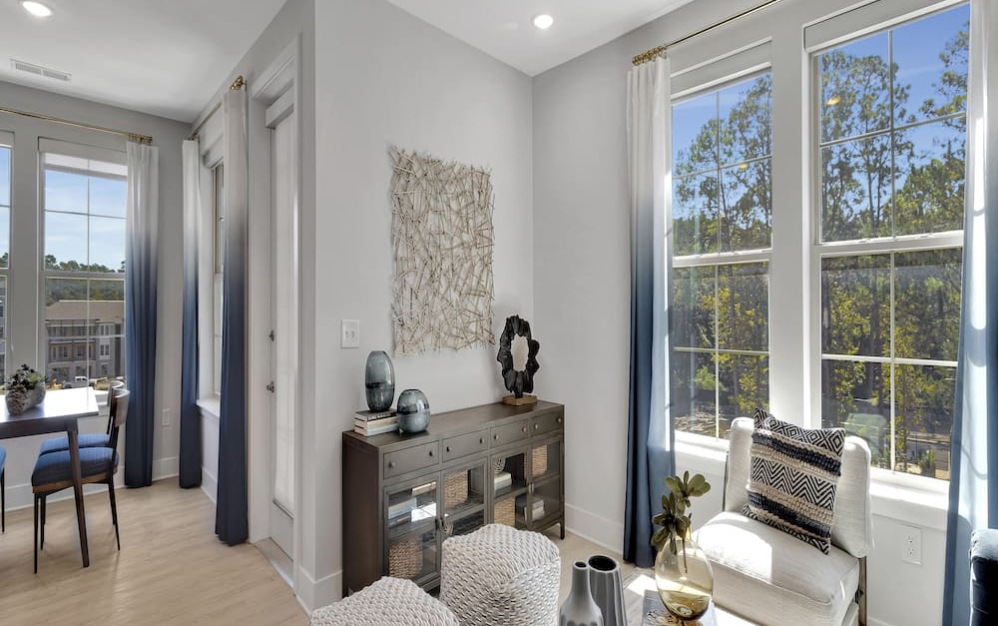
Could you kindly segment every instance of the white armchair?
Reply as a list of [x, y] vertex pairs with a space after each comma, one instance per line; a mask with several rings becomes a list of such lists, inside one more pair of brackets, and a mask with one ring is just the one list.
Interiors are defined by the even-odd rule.
[[746, 488], [750, 476], [753, 420], [741, 417], [732, 423], [725, 481], [723, 510], [699, 530], [697, 540], [711, 561], [715, 579], [714, 600], [720, 607], [762, 625], [806, 624], [810, 626], [866, 626], [866, 556], [872, 548], [872, 519], [870, 493], [870, 452], [865, 441], [852, 435], [846, 439], [835, 503], [829, 556], [783, 531], [744, 516], [741, 512], [748, 499]]

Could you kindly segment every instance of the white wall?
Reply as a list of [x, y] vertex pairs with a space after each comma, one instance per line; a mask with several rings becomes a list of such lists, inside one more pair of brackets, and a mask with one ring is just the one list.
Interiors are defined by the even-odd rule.
[[[314, 291], [316, 320], [314, 374], [314, 436], [306, 440], [314, 449], [314, 466], [303, 470], [315, 476], [314, 490], [304, 496], [315, 498], [315, 548], [316, 602], [327, 601], [340, 594], [342, 559], [341, 532], [341, 431], [351, 428], [353, 411], [364, 408], [363, 366], [370, 350], [392, 349], [391, 300], [392, 258], [390, 243], [389, 145], [419, 150], [444, 158], [491, 167], [495, 191], [494, 328], [498, 335], [508, 314], [534, 315], [532, 185], [532, 80], [381, 0], [316, 2], [316, 217], [314, 230], [306, 230], [315, 249], [315, 282], [304, 286], [304, 292]], [[395, 359], [397, 391], [411, 387], [424, 390], [434, 413], [497, 401], [503, 393], [494, 347]], [[339, 346], [340, 321], [345, 318], [361, 321], [361, 350], [342, 350]]]
[[[178, 467], [178, 408], [180, 381], [180, 344], [176, 339], [180, 334], [182, 315], [180, 299], [181, 292], [182, 190], [180, 143], [190, 130], [187, 124], [8, 83], [0, 81], [0, 106], [153, 136], [154, 144], [160, 149], [160, 242], [157, 353], [157, 383], [155, 392], [154, 479], [175, 475]], [[14, 131], [16, 145], [37, 145], [38, 136], [125, 150], [124, 138], [50, 123], [14, 115], [0, 114], [0, 130]], [[7, 507], [12, 508], [32, 505], [30, 476], [43, 436], [2, 441], [8, 452], [6, 469]], [[37, 173], [31, 177], [14, 179], [14, 212], [21, 215], [37, 211]], [[37, 315], [37, 302], [10, 302], [9, 316]], [[106, 418], [81, 419], [80, 429], [84, 432], [101, 432], [106, 424]], [[22, 348], [12, 358], [14, 362], [38, 363], [41, 359]], [[14, 274], [14, 280], [22, 279], [23, 273]], [[170, 422], [163, 426], [164, 415]]]
[[[538, 376], [541, 396], [566, 404], [567, 508], [569, 529], [620, 552], [623, 541], [629, 365], [629, 210], [626, 141], [626, 78], [632, 56], [756, 4], [756, 0], [697, 0], [607, 45], [534, 78], [534, 209], [535, 335], [542, 343], [543, 368]], [[875, 491], [875, 550], [869, 559], [869, 607], [871, 623], [910, 626], [940, 622], [945, 524], [940, 497], [927, 497], [922, 505], [899, 502], [897, 492]], [[822, 3], [789, 0], [726, 29], [722, 36], [674, 50], [674, 70], [772, 37], [774, 72], [801, 77], [808, 71], [799, 26], [856, 3], [849, 0], [834, 0]], [[806, 91], [788, 94], [801, 100], [786, 110], [775, 110], [774, 143], [785, 156], [780, 164], [774, 160], [774, 176], [779, 181], [774, 201], [798, 213], [797, 223], [775, 229], [774, 255], [802, 262], [782, 264], [773, 285], [801, 284], [805, 249], [799, 206], [805, 194], [800, 173], [808, 158], [801, 156], [807, 135]], [[719, 490], [696, 507], [696, 520], [703, 522], [720, 509], [720, 487], [723, 483], [723, 455], [683, 447], [677, 455], [677, 468], [703, 472]], [[772, 308], [773, 342], [798, 342], [805, 324], [807, 291], [787, 290], [793, 306]], [[810, 405], [803, 385], [773, 383], [773, 412], [801, 415]], [[801, 380], [807, 352], [785, 348], [773, 363], [773, 381]], [[922, 530], [923, 566], [902, 563], [899, 534], [902, 523]], [[773, 89], [801, 89], [796, 78]], [[775, 100], [788, 102], [786, 90]]]

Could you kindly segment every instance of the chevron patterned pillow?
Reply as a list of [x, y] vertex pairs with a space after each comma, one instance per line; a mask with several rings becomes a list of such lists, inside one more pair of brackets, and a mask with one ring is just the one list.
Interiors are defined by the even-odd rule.
[[748, 502], [743, 509], [743, 515], [784, 531], [827, 554], [829, 553], [834, 504], [846, 433], [842, 428], [820, 429], [807, 429], [779, 420], [760, 408], [754, 415], [755, 427], [751, 449], [751, 473], [747, 487]]

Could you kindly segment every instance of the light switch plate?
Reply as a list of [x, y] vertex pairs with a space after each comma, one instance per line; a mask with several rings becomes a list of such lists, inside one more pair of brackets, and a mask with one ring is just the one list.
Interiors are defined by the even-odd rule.
[[360, 348], [360, 320], [344, 319], [341, 324], [341, 348], [352, 349]]

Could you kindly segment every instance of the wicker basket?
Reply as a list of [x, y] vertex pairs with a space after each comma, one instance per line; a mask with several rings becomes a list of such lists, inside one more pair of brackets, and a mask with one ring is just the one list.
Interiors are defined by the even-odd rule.
[[494, 512], [494, 522], [500, 524], [515, 527], [516, 523], [515, 512], [515, 503], [513, 498], [508, 498], [495, 505]]
[[420, 538], [413, 537], [391, 543], [389, 550], [389, 576], [397, 578], [416, 579], [423, 570], [423, 557]]
[[468, 499], [468, 472], [461, 472], [455, 474], [447, 475], [445, 479], [444, 492], [444, 506], [446, 510], [451, 510], [466, 503]]
[[532, 449], [532, 476], [535, 478], [539, 477], [547, 473], [548, 469], [548, 445], [543, 445]]

